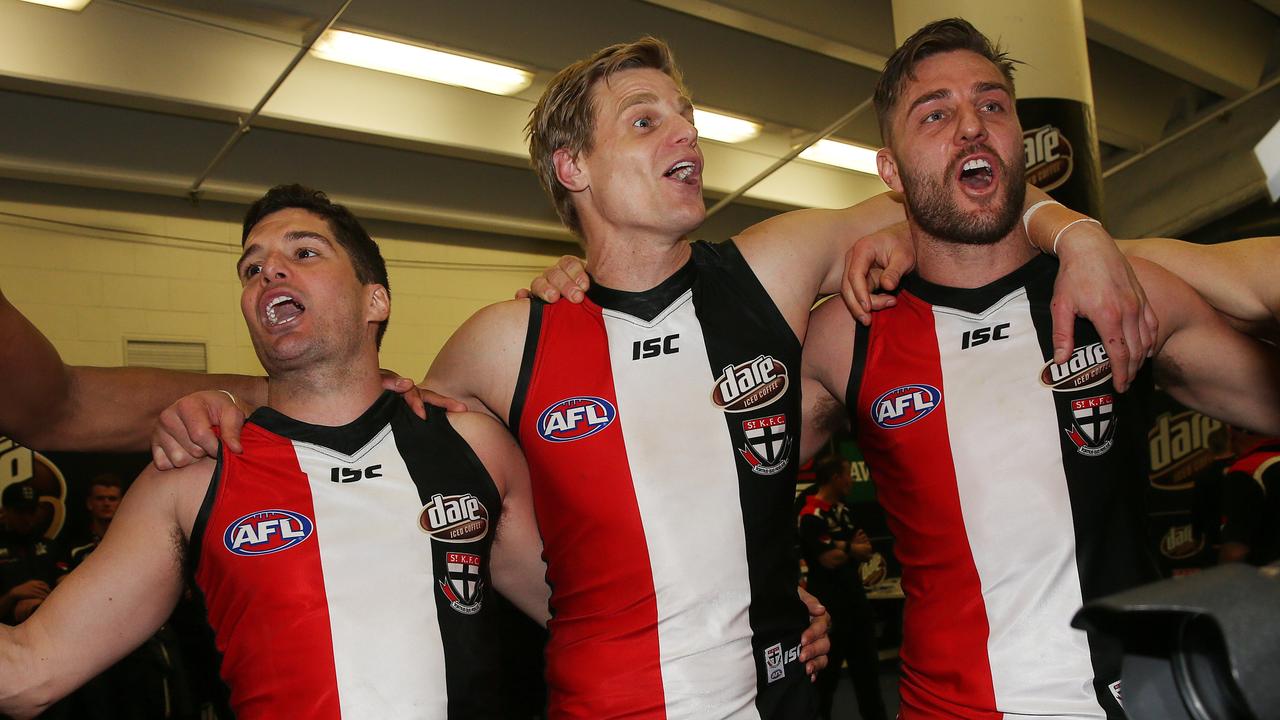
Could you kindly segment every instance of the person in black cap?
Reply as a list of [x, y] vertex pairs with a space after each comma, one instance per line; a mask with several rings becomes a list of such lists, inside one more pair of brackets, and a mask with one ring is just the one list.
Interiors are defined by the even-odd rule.
[[26, 481], [7, 485], [0, 496], [0, 623], [15, 624], [29, 616], [48, 594], [56, 578], [61, 572], [58, 561], [59, 555], [54, 541], [42, 537], [39, 533], [39, 498], [33, 485]]

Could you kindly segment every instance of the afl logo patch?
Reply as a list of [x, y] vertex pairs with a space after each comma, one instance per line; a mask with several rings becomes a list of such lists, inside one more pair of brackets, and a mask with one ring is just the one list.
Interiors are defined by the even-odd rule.
[[941, 393], [936, 387], [924, 384], [911, 384], [895, 388], [881, 395], [872, 403], [871, 410], [872, 420], [880, 427], [886, 429], [895, 429], [909, 425], [927, 416], [941, 404]]
[[716, 379], [711, 396], [712, 403], [726, 412], [744, 412], [753, 411], [780, 400], [787, 390], [789, 382], [787, 369], [783, 363], [768, 355], [761, 355], [751, 361], [724, 367], [721, 376]]
[[1050, 388], [1055, 392], [1067, 392], [1089, 388], [1102, 384], [1112, 377], [1110, 362], [1109, 358], [1101, 343], [1094, 343], [1087, 346], [1076, 348], [1066, 363], [1056, 364], [1050, 361], [1044, 365], [1040, 374], [1040, 381], [1043, 386]]
[[444, 496], [436, 493], [423, 508], [419, 519], [420, 527], [434, 538], [448, 543], [465, 543], [484, 538], [489, 527], [489, 516], [486, 508], [474, 495], [468, 494]]
[[246, 514], [228, 525], [224, 533], [224, 545], [232, 553], [243, 556], [256, 556], [272, 554], [291, 548], [303, 542], [312, 535], [314, 528], [312, 520], [297, 512], [279, 509], [269, 509]]
[[567, 442], [589, 437], [607, 428], [616, 419], [617, 413], [613, 405], [607, 400], [592, 396], [578, 396], [559, 401], [546, 408], [540, 415], [537, 422], [537, 431], [543, 439], [552, 442]]

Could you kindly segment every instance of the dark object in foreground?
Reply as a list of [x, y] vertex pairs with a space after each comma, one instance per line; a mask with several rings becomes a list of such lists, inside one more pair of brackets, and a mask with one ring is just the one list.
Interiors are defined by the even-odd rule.
[[1072, 626], [1100, 631], [1123, 644], [1123, 706], [1132, 720], [1255, 720], [1280, 717], [1280, 616], [1280, 563], [1259, 568], [1233, 563], [1181, 579], [1161, 581], [1091, 602], [1076, 615]]

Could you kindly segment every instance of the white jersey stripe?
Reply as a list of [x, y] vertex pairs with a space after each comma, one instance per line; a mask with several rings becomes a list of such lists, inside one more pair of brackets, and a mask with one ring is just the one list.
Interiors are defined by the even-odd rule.
[[[312, 492], [321, 562], [328, 601], [339, 698], [343, 718], [446, 717], [448, 704], [442, 640], [434, 604], [422, 605], [422, 598], [434, 598], [432, 545], [417, 523], [422, 503], [388, 426], [352, 457], [319, 446], [294, 441], [300, 467], [307, 474]], [[343, 484], [331, 482], [331, 467], [365, 467], [381, 465], [381, 476]], [[367, 547], [383, 548], [375, 558], [366, 554]], [[387, 508], [391, 508], [402, 517], [386, 517]], [[377, 677], [376, 685], [358, 679]]]
[[[990, 630], [988, 648], [996, 705], [1010, 718], [1023, 717], [1020, 711], [1056, 714], [1070, 718], [1105, 717], [1092, 687], [1093, 671], [1085, 633], [1071, 628], [1065, 623], [1082, 604], [1070, 501], [1059, 442], [1060, 428], [1051, 392], [1039, 384], [1038, 373], [1043, 361], [1025, 289], [1018, 289], [979, 316], [940, 306], [933, 309], [942, 369], [944, 402], [961, 508], [973, 558], [981, 582]], [[963, 349], [963, 332], [1008, 323], [1007, 337]], [[1047, 545], [1048, 538], [1068, 539]]]
[[[755, 705], [756, 675], [748, 610], [751, 598], [737, 473], [724, 415], [709, 399], [714, 380], [690, 290], [650, 323], [609, 309], [603, 310], [623, 435], [652, 568], [656, 596], [660, 657], [668, 720], [692, 720], [710, 717], [759, 720]], [[674, 353], [633, 360], [633, 342], [679, 334]]]

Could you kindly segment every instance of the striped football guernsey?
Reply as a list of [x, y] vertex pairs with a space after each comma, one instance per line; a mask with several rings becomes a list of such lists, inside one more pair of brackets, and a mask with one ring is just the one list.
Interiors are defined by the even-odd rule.
[[240, 720], [255, 718], [497, 718], [496, 642], [488, 612], [489, 550], [502, 506], [496, 488], [475, 454], [436, 407], [425, 423], [413, 415], [397, 394], [385, 393], [360, 418], [342, 428], [301, 424], [268, 408], [258, 409], [243, 427], [243, 454], [223, 453], [193, 531], [190, 563], [207, 605], [233, 707]]
[[638, 294], [593, 285], [582, 305], [533, 303], [524, 361], [510, 417], [527, 457], [552, 592], [547, 668], [552, 718], [698, 720], [814, 717], [813, 695], [797, 652], [808, 617], [798, 598], [792, 507], [798, 453], [800, 344], [734, 244], [693, 243], [691, 261], [660, 285]]
[[1112, 386], [1110, 364], [1091, 324], [1076, 322], [1074, 355], [1062, 366], [1052, 364], [1050, 301], [1058, 263], [1051, 256], [1038, 256], [1008, 276], [978, 289], [943, 288], [912, 276], [905, 280], [896, 307], [878, 313], [869, 330], [860, 327], [847, 396], [853, 422], [896, 541], [906, 596], [901, 664], [902, 718], [1121, 718], [1118, 649], [1069, 625], [1081, 602], [1156, 578], [1154, 563], [1146, 552], [1140, 514], [1146, 424], [1137, 394], [1151, 383], [1145, 368], [1134, 389], [1121, 396]]

